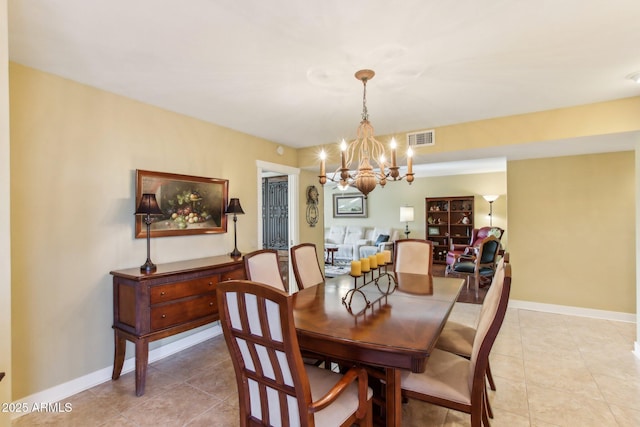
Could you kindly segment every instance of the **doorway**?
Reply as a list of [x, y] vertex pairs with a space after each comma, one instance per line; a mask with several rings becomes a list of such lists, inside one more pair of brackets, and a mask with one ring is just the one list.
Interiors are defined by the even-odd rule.
[[263, 202], [262, 209], [263, 237], [262, 244], [264, 249], [274, 249], [279, 251], [288, 250], [288, 178], [285, 174], [278, 176], [263, 176], [262, 181], [262, 198]]
[[[292, 277], [292, 268], [289, 259], [289, 248], [299, 242], [299, 226], [297, 213], [299, 204], [298, 195], [300, 169], [287, 166], [257, 160], [256, 163], [257, 167], [258, 187], [262, 189], [266, 178], [272, 184], [273, 194], [266, 194], [264, 189], [258, 192], [258, 211], [262, 213], [258, 220], [258, 234], [257, 238], [261, 249], [271, 248], [278, 250], [281, 261], [281, 271], [284, 280], [288, 283], [288, 278]], [[286, 237], [282, 238], [283, 228], [286, 228]], [[286, 204], [286, 208], [283, 213], [282, 206]], [[273, 212], [267, 212], [270, 208]]]

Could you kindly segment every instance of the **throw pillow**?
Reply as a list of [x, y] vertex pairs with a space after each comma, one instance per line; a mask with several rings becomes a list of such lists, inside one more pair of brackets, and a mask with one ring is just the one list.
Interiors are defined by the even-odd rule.
[[382, 243], [389, 241], [390, 236], [388, 235], [380, 234], [377, 238], [377, 239], [374, 245], [377, 246]]

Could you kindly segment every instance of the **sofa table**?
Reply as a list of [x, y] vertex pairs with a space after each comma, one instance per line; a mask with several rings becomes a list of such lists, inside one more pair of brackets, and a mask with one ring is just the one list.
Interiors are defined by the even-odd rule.
[[171, 336], [219, 320], [218, 308], [216, 298], [216, 284], [222, 281], [246, 278], [242, 259], [225, 255], [170, 263], [158, 265], [155, 272], [148, 274], [141, 272], [139, 268], [111, 271], [113, 278], [113, 300], [115, 352], [112, 379], [117, 380], [120, 376], [125, 358], [126, 340], [132, 341], [135, 346], [135, 372], [136, 396], [144, 395], [148, 355], [149, 342]]

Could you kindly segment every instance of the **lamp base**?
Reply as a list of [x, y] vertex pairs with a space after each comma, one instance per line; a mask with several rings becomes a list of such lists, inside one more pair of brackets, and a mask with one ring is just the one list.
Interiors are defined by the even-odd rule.
[[240, 251], [236, 247], [229, 255], [232, 257], [236, 258], [241, 256], [242, 255]]
[[147, 259], [146, 263], [140, 267], [140, 271], [143, 272], [150, 273], [155, 272], [157, 268], [155, 264], [150, 261], [152, 260]]

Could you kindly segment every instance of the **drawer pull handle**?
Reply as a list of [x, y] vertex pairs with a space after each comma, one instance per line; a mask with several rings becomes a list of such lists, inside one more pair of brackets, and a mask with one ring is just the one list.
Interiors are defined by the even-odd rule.
[[166, 314], [162, 314], [161, 317], [161, 318], [165, 319], [163, 318], [166, 318]]
[[213, 306], [214, 305], [212, 301], [211, 303], [210, 301], [209, 306]]
[[209, 282], [209, 286], [213, 285], [213, 282]]
[[160, 295], [163, 296], [165, 295], [165, 292], [163, 291], [161, 291]]

